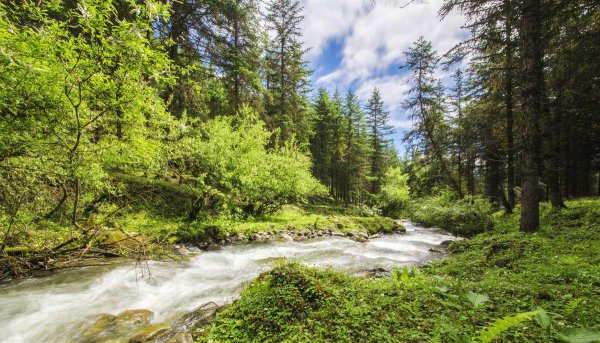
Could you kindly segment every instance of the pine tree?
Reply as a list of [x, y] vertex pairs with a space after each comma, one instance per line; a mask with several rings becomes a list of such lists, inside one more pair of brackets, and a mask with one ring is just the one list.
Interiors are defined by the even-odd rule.
[[294, 137], [301, 143], [307, 143], [310, 135], [310, 122], [307, 97], [310, 72], [304, 59], [305, 50], [302, 46], [300, 26], [303, 19], [301, 6], [299, 0], [272, 0], [268, 5], [267, 27], [271, 32], [273, 37], [270, 41], [266, 55], [267, 71], [266, 86], [269, 94], [267, 102], [265, 120], [270, 129], [274, 130], [279, 129], [281, 133], [281, 139], [285, 141]]
[[222, 25], [224, 32], [222, 42], [219, 46], [220, 50], [217, 61], [219, 68], [223, 70], [223, 81], [233, 113], [239, 113], [241, 106], [245, 104], [257, 105], [261, 88], [261, 82], [259, 73], [261, 62], [261, 50], [260, 43], [261, 31], [257, 0], [231, 0], [224, 2]]
[[385, 111], [383, 102], [379, 90], [375, 88], [366, 106], [366, 118], [368, 130], [368, 136], [370, 148], [370, 175], [372, 180], [371, 185], [371, 193], [377, 194], [381, 191], [381, 187], [388, 165], [388, 161], [386, 157], [386, 151], [390, 143], [388, 136], [393, 133], [393, 128], [389, 124], [389, 112]]
[[404, 108], [409, 114], [416, 127], [406, 135], [405, 140], [423, 148], [427, 155], [432, 155], [437, 161], [444, 176], [459, 197], [463, 197], [463, 193], [450, 168], [446, 156], [446, 149], [448, 145], [445, 141], [448, 136], [447, 131], [448, 125], [444, 117], [443, 91], [440, 81], [434, 77], [438, 59], [436, 52], [433, 49], [431, 43], [420, 37], [418, 41], [410, 48], [406, 52], [407, 59], [406, 66], [411, 73], [410, 81], [411, 87], [407, 93], [408, 98], [404, 104]]
[[369, 181], [369, 165], [370, 149], [367, 134], [367, 127], [364, 114], [357, 96], [352, 90], [348, 90], [345, 99], [343, 113], [345, 121], [344, 127], [346, 142], [345, 171], [345, 183], [344, 200], [346, 204], [353, 203], [362, 203], [369, 192], [370, 188]]

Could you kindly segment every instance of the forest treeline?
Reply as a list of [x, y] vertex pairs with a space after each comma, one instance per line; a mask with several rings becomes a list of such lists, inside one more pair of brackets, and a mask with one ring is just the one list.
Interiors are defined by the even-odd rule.
[[[403, 107], [415, 125], [405, 138], [409, 147], [406, 159], [399, 159], [389, 138], [393, 130], [379, 90], [374, 89], [368, 102], [362, 104], [353, 90], [331, 92], [312, 89], [301, 29], [302, 7], [298, 0], [157, 1], [115, 0], [4, 1], [0, 6], [0, 218], [3, 252], [7, 245], [18, 245], [29, 227], [71, 227], [89, 237], [121, 210], [154, 196], [154, 186], [175, 189], [189, 198], [185, 218], [191, 222], [213, 215], [255, 217], [276, 212], [283, 204], [312, 200], [383, 207], [384, 212], [397, 211], [407, 199], [449, 192], [456, 199], [482, 195], [509, 213], [521, 202], [523, 231], [537, 229], [539, 201], [549, 197], [555, 207], [564, 206], [563, 198], [598, 194], [600, 73], [600, 5], [594, 1], [524, 0], [447, 0], [439, 15], [459, 10], [467, 18], [470, 37], [451, 51], [440, 56], [423, 37], [407, 50], [399, 71], [410, 74], [410, 87]], [[438, 77], [442, 69], [454, 74], [452, 87], [445, 87]]]

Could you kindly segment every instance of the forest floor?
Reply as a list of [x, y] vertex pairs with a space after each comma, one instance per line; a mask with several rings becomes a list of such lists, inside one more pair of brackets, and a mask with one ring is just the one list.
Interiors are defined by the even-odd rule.
[[594, 342], [600, 339], [600, 199], [584, 199], [567, 202], [568, 209], [557, 211], [544, 204], [541, 217], [542, 229], [536, 234], [521, 234], [518, 229], [519, 216], [496, 214], [494, 229], [468, 240], [453, 242], [449, 248], [451, 256], [419, 268], [396, 270], [390, 277], [376, 278], [357, 277], [334, 271], [310, 268], [290, 262], [281, 264], [258, 278], [242, 292], [241, 298], [218, 315], [211, 325], [198, 329], [199, 341], [231, 342], [484, 342]]

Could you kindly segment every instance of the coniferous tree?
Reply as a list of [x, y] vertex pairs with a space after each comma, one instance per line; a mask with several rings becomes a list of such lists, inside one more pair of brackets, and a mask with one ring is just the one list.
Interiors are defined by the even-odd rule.
[[300, 26], [303, 19], [302, 12], [303, 8], [298, 0], [273, 0], [268, 4], [267, 27], [271, 32], [273, 38], [269, 42], [266, 59], [267, 67], [266, 87], [268, 92], [265, 120], [268, 126], [273, 130], [277, 129], [281, 131], [281, 139], [285, 141], [294, 137], [301, 143], [307, 143], [310, 135], [310, 122], [307, 97], [310, 72], [304, 59], [305, 50], [302, 45]]
[[433, 49], [431, 43], [421, 37], [406, 53], [406, 66], [411, 73], [410, 81], [411, 87], [407, 93], [408, 98], [404, 104], [404, 108], [409, 114], [415, 125], [414, 129], [407, 134], [405, 140], [421, 147], [426, 156], [432, 155], [439, 164], [441, 171], [459, 197], [463, 197], [462, 189], [455, 178], [447, 160], [445, 149], [447, 145], [444, 141], [447, 137], [448, 124], [445, 120], [444, 115], [445, 110], [443, 100], [443, 92], [441, 84], [434, 76], [438, 59], [437, 54]]
[[345, 190], [344, 195], [346, 204], [351, 203], [359, 203], [363, 202], [370, 189], [369, 180], [369, 159], [370, 151], [369, 142], [367, 134], [367, 127], [364, 114], [357, 96], [352, 90], [348, 90], [345, 99], [344, 107], [343, 111], [345, 122], [344, 126], [346, 142], [345, 171]]
[[259, 96], [261, 89], [260, 71], [261, 61], [261, 52], [260, 39], [262, 35], [260, 23], [258, 4], [257, 0], [234, 0], [225, 2], [223, 20], [224, 34], [219, 49], [221, 50], [218, 56], [218, 65], [224, 72], [223, 78], [224, 86], [227, 92], [232, 112], [239, 113], [241, 105], [251, 104], [257, 107], [259, 102]]
[[389, 124], [389, 113], [384, 108], [384, 104], [379, 90], [375, 88], [372, 93], [366, 105], [366, 120], [368, 129], [368, 137], [370, 148], [370, 163], [371, 189], [371, 193], [378, 194], [381, 190], [382, 183], [389, 164], [386, 152], [390, 144], [389, 135], [393, 133], [393, 128]]

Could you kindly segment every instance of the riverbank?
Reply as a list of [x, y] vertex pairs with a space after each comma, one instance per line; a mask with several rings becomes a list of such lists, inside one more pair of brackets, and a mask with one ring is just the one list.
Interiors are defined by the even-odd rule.
[[[383, 271], [399, 265], [420, 265], [442, 256], [443, 243], [454, 238], [438, 230], [422, 228], [406, 222], [406, 234], [389, 234], [361, 243], [344, 237], [330, 236], [296, 242], [285, 241], [257, 242], [230, 245], [218, 250], [201, 252], [196, 249], [184, 261], [178, 262], [153, 260], [138, 264], [131, 261], [123, 261], [119, 264], [63, 270], [41, 277], [27, 278], [0, 283], [0, 336], [13, 343], [43, 342], [50, 343], [61, 343], [74, 341], [101, 342], [112, 340], [125, 343], [148, 329], [160, 337], [159, 342], [178, 334], [191, 333], [197, 319], [221, 309], [221, 305], [232, 303], [250, 282], [286, 258], [320, 268], [329, 267], [355, 275], [384, 275]], [[220, 306], [211, 305], [208, 313], [202, 309], [212, 302]]]
[[298, 342], [302, 341], [377, 342], [489, 342], [495, 339], [500, 342], [593, 342], [600, 339], [600, 205], [598, 198], [567, 202], [569, 208], [558, 212], [543, 205], [541, 231], [535, 234], [518, 233], [518, 215], [495, 215], [495, 228], [471, 239], [452, 243], [449, 248], [452, 256], [418, 269], [410, 268], [395, 271], [391, 277], [377, 278], [361, 278], [334, 271], [309, 268], [296, 264], [283, 264], [257, 278], [242, 294], [240, 299], [216, 317], [212, 324], [199, 329], [196, 333], [199, 342]]
[[182, 258], [182, 245], [192, 245], [205, 250], [218, 249], [224, 245], [248, 242], [264, 242], [278, 240], [300, 241], [323, 236], [343, 236], [361, 242], [380, 234], [405, 232], [403, 226], [393, 219], [365, 212], [360, 209], [339, 207], [324, 205], [312, 206], [287, 205], [273, 215], [256, 218], [237, 219], [233, 218], [211, 217], [191, 222], [176, 216], [169, 216], [159, 213], [141, 210], [124, 212], [100, 225], [95, 226], [84, 232], [54, 225], [48, 222], [39, 222], [36, 227], [28, 230], [19, 241], [11, 242], [0, 256], [0, 280], [9, 277], [21, 277], [37, 272], [97, 264], [99, 259], [126, 258], [137, 260], [151, 259], [170, 260]]

